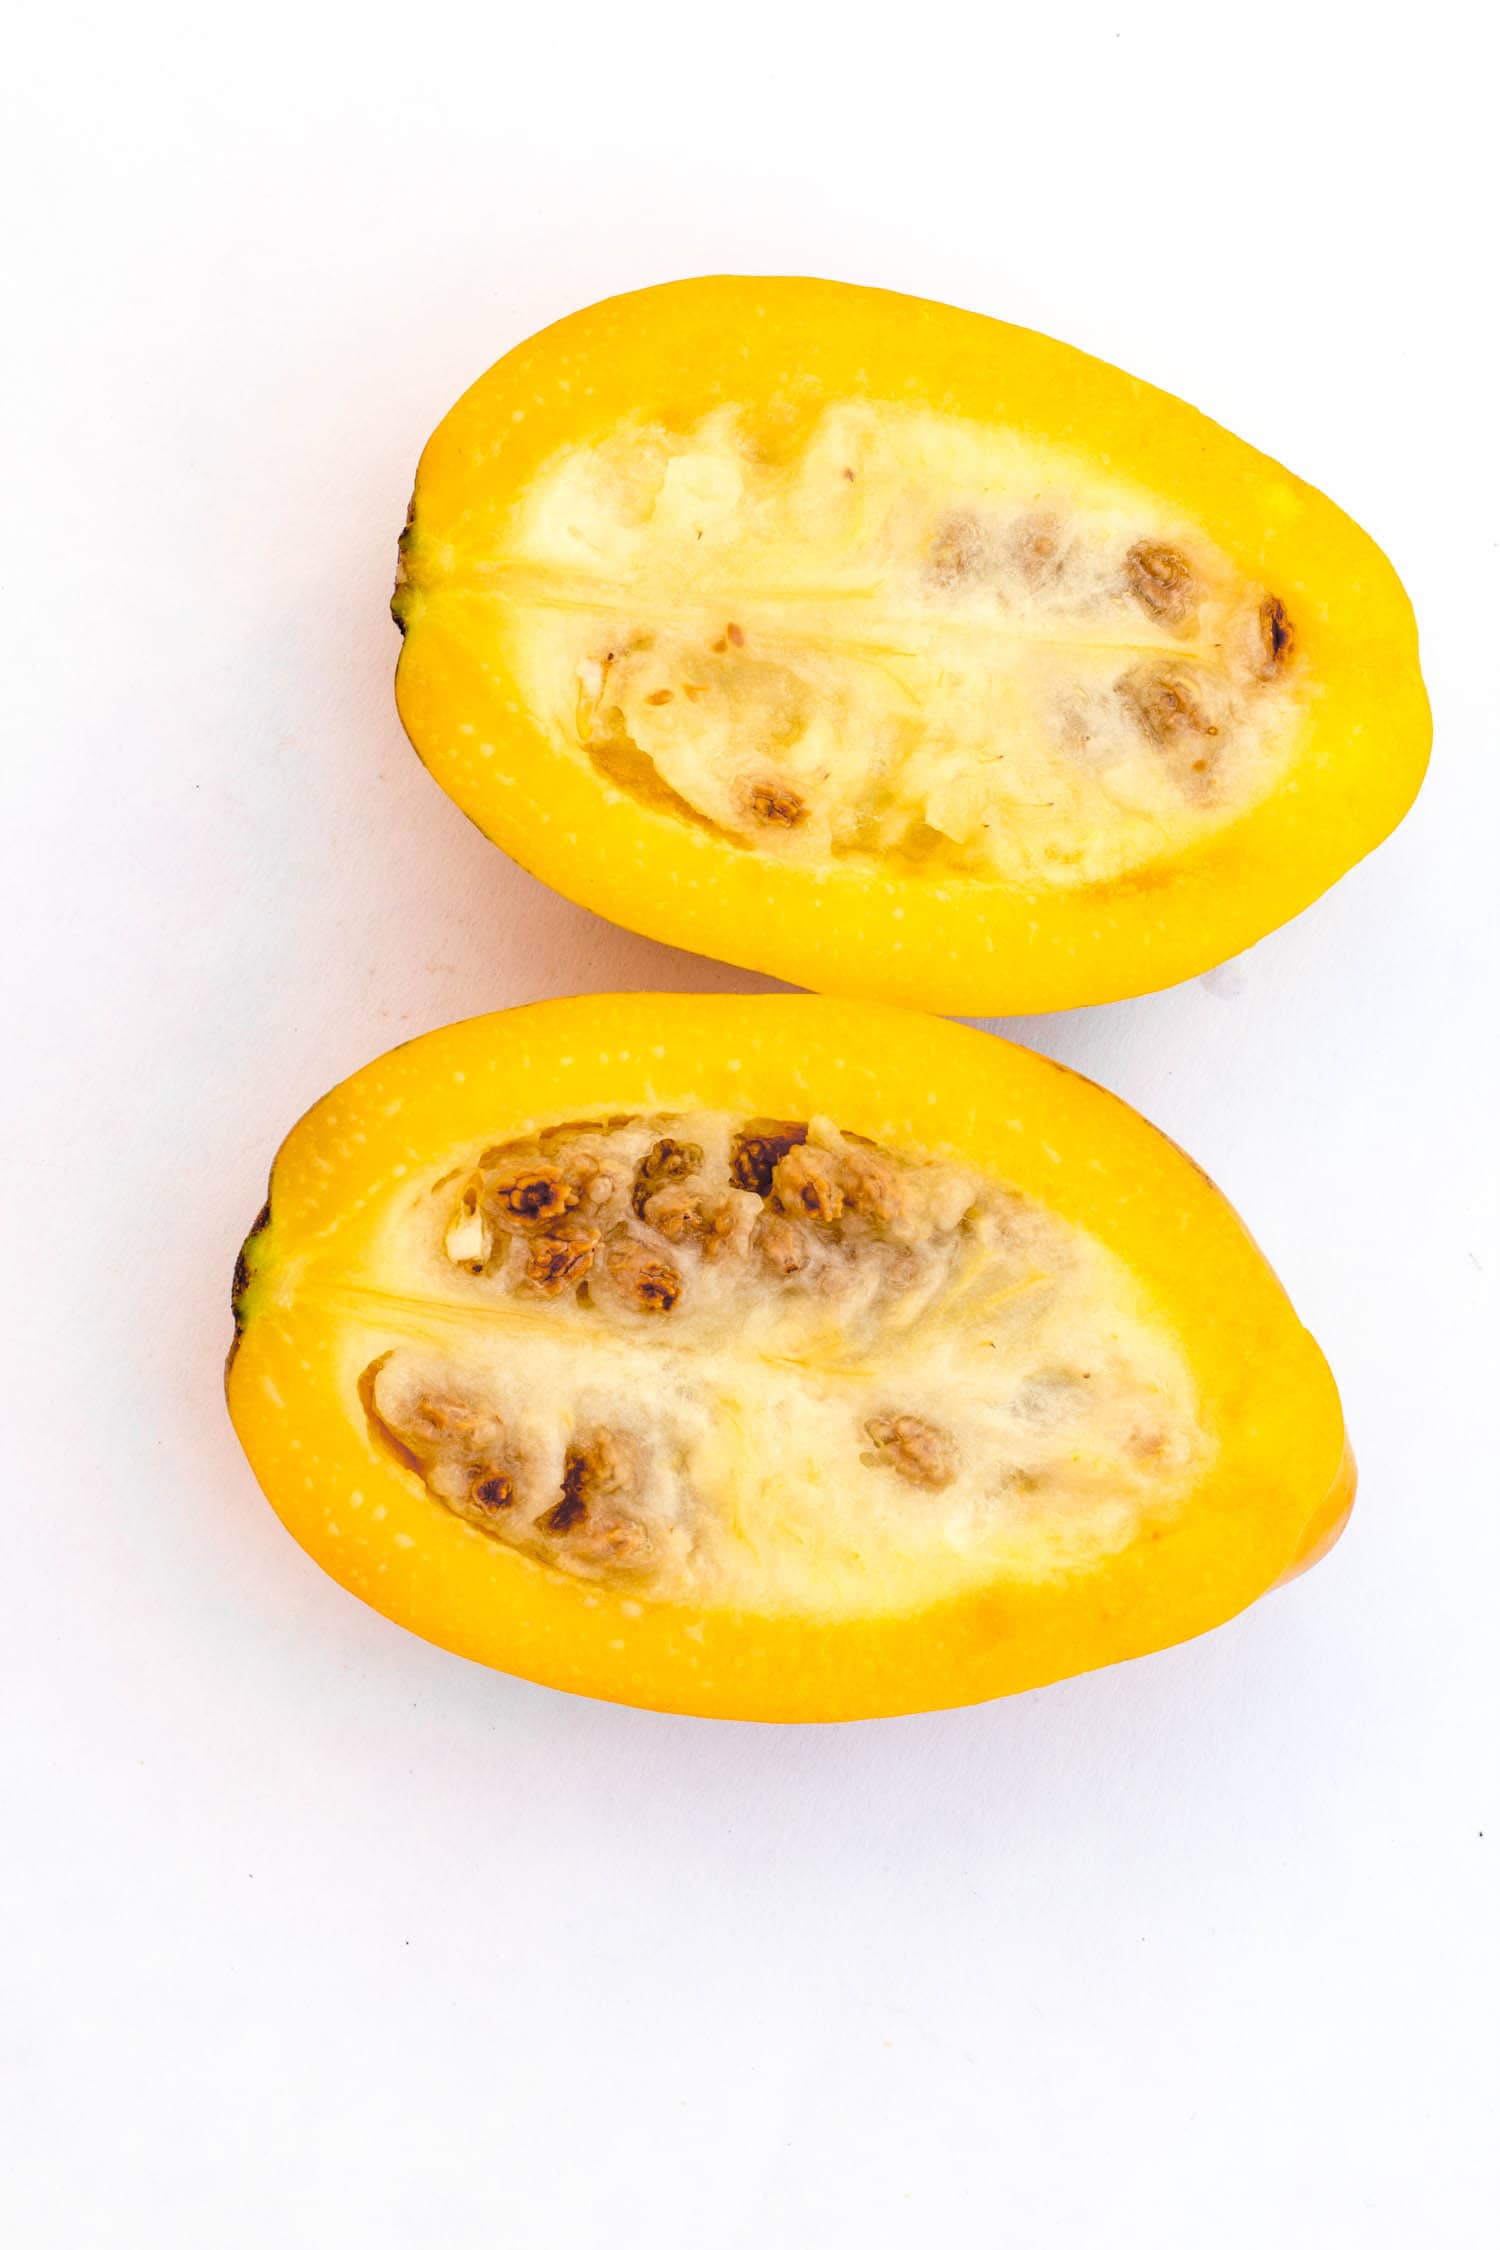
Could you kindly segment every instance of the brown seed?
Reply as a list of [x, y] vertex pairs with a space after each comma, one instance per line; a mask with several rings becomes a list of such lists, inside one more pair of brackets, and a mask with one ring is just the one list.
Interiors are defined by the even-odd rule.
[[1116, 683], [1120, 692], [1143, 728], [1157, 745], [1173, 744], [1186, 736], [1214, 737], [1219, 732], [1199, 704], [1194, 686], [1187, 674], [1161, 666], [1138, 666]]
[[844, 1193], [836, 1175], [835, 1161], [824, 1151], [804, 1145], [791, 1149], [776, 1166], [774, 1177], [775, 1199], [783, 1211], [796, 1211], [826, 1224], [837, 1220], [844, 1211]]
[[709, 1205], [701, 1192], [678, 1183], [670, 1184], [649, 1192], [639, 1212], [655, 1230], [675, 1244], [700, 1237], [709, 1230]]
[[565, 1486], [564, 1497], [538, 1519], [539, 1528], [553, 1536], [565, 1534], [584, 1520], [587, 1512], [586, 1502], [580, 1493], [568, 1491]]
[[737, 1187], [764, 1197], [770, 1194], [775, 1166], [790, 1149], [805, 1142], [807, 1134], [806, 1124], [754, 1119], [736, 1138], [731, 1153], [731, 1175]]
[[641, 1486], [641, 1462], [631, 1442], [608, 1430], [598, 1430], [567, 1449], [560, 1498], [538, 1521], [538, 1528], [549, 1536], [568, 1539], [570, 1562], [623, 1567], [639, 1563], [650, 1549], [648, 1528], [627, 1511]]
[[864, 1425], [875, 1451], [861, 1457], [866, 1465], [892, 1468], [904, 1482], [929, 1490], [941, 1490], [952, 1484], [957, 1474], [957, 1456], [951, 1437], [932, 1424], [913, 1414], [875, 1416]]
[[524, 1278], [525, 1284], [545, 1296], [554, 1297], [583, 1279], [592, 1265], [600, 1236], [593, 1230], [581, 1229], [568, 1236], [539, 1235], [530, 1242]]
[[646, 1202], [659, 1186], [691, 1176], [700, 1170], [703, 1162], [703, 1151], [698, 1145], [664, 1137], [654, 1143], [637, 1165], [632, 1188], [632, 1206], [638, 1217], [642, 1214]]
[[1063, 533], [1056, 518], [1049, 515], [1034, 515], [1023, 518], [1016, 524], [1007, 541], [1007, 557], [1024, 581], [1038, 588], [1057, 578], [1060, 573], [1064, 557]]
[[600, 1429], [567, 1449], [562, 1487], [566, 1497], [582, 1497], [586, 1502], [597, 1498], [633, 1494], [640, 1485], [640, 1468], [633, 1446], [609, 1429]]
[[1295, 649], [1295, 632], [1284, 606], [1278, 597], [1269, 596], [1260, 604], [1259, 621], [1262, 658], [1259, 670], [1263, 678], [1274, 678], [1290, 659]]
[[912, 1199], [908, 1178], [891, 1159], [877, 1152], [856, 1148], [846, 1152], [840, 1175], [847, 1207], [888, 1227], [906, 1216]]
[[502, 1470], [485, 1470], [471, 1484], [468, 1495], [471, 1502], [487, 1513], [502, 1512], [512, 1506], [515, 1496], [515, 1486], [512, 1477]]
[[1192, 613], [1195, 603], [1196, 587], [1191, 567], [1177, 551], [1164, 545], [1140, 541], [1127, 552], [1125, 568], [1131, 592], [1151, 617], [1167, 625], [1183, 625]]
[[927, 576], [940, 587], [951, 588], [977, 580], [985, 575], [991, 563], [990, 543], [977, 519], [970, 514], [950, 516], [937, 527], [926, 550]]
[[499, 1419], [489, 1410], [450, 1392], [419, 1396], [396, 1427], [399, 1433], [411, 1440], [426, 1441], [429, 1447], [458, 1447], [477, 1452], [496, 1442], [502, 1433]]
[[1213, 793], [1219, 750], [1217, 741], [1220, 731], [1198, 700], [1201, 690], [1193, 677], [1180, 669], [1143, 664], [1117, 682], [1117, 688], [1141, 728], [1159, 751], [1167, 774], [1190, 801], [1208, 802]]
[[750, 784], [744, 792], [744, 803], [751, 818], [764, 825], [780, 826], [789, 829], [799, 827], [808, 817], [809, 807], [799, 795], [784, 784], [772, 781], [759, 781]]
[[555, 1166], [537, 1162], [505, 1168], [496, 1178], [486, 1180], [486, 1191], [495, 1206], [524, 1224], [546, 1222], [560, 1217], [579, 1202], [578, 1194]]
[[742, 648], [745, 644], [745, 635], [743, 630], [738, 624], [731, 622], [726, 626], [726, 633], [729, 643], [737, 648]]
[[765, 1264], [784, 1278], [790, 1278], [807, 1264], [809, 1248], [806, 1238], [789, 1218], [769, 1211], [758, 1222], [755, 1233], [755, 1240]]
[[663, 706], [673, 700], [673, 691], [669, 689], [661, 689], [646, 696], [645, 701], [649, 706]]
[[680, 1299], [683, 1281], [676, 1268], [653, 1253], [649, 1246], [627, 1235], [609, 1246], [607, 1254], [608, 1271], [617, 1288], [642, 1313], [660, 1314], [671, 1311]]

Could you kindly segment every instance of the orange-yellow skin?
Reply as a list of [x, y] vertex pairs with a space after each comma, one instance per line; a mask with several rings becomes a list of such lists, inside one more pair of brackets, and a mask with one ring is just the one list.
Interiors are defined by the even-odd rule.
[[[457, 403], [428, 443], [418, 470], [396, 609], [405, 631], [396, 695], [405, 730], [436, 779], [485, 833], [550, 886], [637, 932], [819, 989], [967, 1015], [1054, 1010], [1161, 989], [1219, 963], [1294, 916], [1388, 834], [1412, 803], [1425, 769], [1432, 731], [1410, 606], [1392, 567], [1368, 536], [1325, 497], [1176, 398], [1040, 334], [932, 302], [820, 280], [720, 277], [672, 283], [604, 301], [541, 332], [498, 362]], [[486, 575], [519, 490], [558, 449], [588, 442], [631, 414], [680, 425], [729, 400], [813, 407], [848, 396], [917, 405], [1066, 445], [1172, 497], [1251, 582], [1275, 588], [1295, 622], [1298, 671], [1313, 715], [1288, 773], [1268, 797], [1195, 847], [1117, 882], [1034, 890], [851, 859], [818, 868], [740, 849], [616, 789], [534, 720], [494, 644]]]
[[[334, 1090], [296, 1126], [275, 1160], [267, 1221], [248, 1245], [238, 1282], [240, 1333], [226, 1377], [231, 1415], [259, 1481], [294, 1537], [340, 1582], [408, 1629], [465, 1656], [560, 1688], [652, 1708], [749, 1720], [816, 1721], [893, 1714], [995, 1698], [1175, 1643], [1224, 1621], [1330, 1546], [1353, 1500], [1353, 1472], [1336, 1391], [1324, 1359], [1236, 1215], [1208, 1178], [1138, 1114], [1087, 1080], [1004, 1040], [879, 1005], [797, 997], [715, 998], [645, 994], [552, 1002], [463, 1022], [395, 1049]], [[383, 1210], [414, 1176], [541, 1122], [613, 1111], [672, 1112], [716, 1108], [778, 1117], [823, 1112], [888, 1147], [937, 1150], [996, 1174], [1094, 1234], [1133, 1268], [1181, 1338], [1218, 1450], [1180, 1515], [1101, 1565], [1051, 1581], [1006, 1582], [912, 1613], [831, 1622], [640, 1601], [546, 1568], [467, 1529], [373, 1441], [353, 1393], [337, 1290], [363, 1271]]]

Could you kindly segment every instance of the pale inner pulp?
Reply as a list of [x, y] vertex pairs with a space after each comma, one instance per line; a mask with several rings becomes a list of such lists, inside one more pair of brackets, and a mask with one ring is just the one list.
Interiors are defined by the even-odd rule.
[[561, 746], [634, 800], [746, 847], [816, 866], [850, 855], [1027, 886], [1105, 882], [1180, 851], [1241, 814], [1272, 788], [1292, 757], [1300, 710], [1293, 620], [1274, 589], [1246, 580], [1193, 522], [1109, 470], [1017, 433], [889, 404], [849, 401], [779, 421], [726, 404], [686, 430], [634, 423], [554, 456], [519, 496], [500, 556], [481, 558], [481, 581], [502, 596], [495, 626], [526, 702]]
[[1014, 1191], [953, 1163], [898, 1156], [822, 1121], [748, 1120], [706, 1113], [572, 1122], [480, 1152], [400, 1202], [377, 1250], [380, 1307], [350, 1325], [350, 1383], [373, 1439], [440, 1507], [536, 1563], [652, 1598], [765, 1611], [866, 1614], [935, 1601], [996, 1577], [1043, 1579], [1096, 1564], [1177, 1513], [1211, 1451], [1183, 1348], [1122, 1263], [1089, 1235]]

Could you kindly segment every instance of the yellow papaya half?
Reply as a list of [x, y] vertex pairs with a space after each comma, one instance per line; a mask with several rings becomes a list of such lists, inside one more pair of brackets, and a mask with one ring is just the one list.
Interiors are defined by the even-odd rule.
[[1057, 1064], [972, 1030], [871, 1002], [645, 995], [557, 1001], [464, 1022], [394, 1050], [336, 1089], [294, 1128], [236, 1273], [229, 1409], [262, 1488], [298, 1541], [344, 1585], [411, 1630], [463, 1655], [564, 1689], [673, 1711], [765, 1720], [837, 1720], [960, 1704], [1012, 1692], [1171, 1644], [1223, 1621], [1331, 1545], [1354, 1493], [1339, 1404], [1326, 1364], [1230, 1206], [1182, 1153], [1125, 1105]]
[[969, 1015], [1058, 1009], [1162, 988], [1220, 962], [1297, 913], [1390, 831], [1416, 795], [1431, 737], [1412, 614], [1396, 575], [1372, 541], [1324, 497], [1178, 400], [1042, 335], [933, 303], [817, 280], [716, 278], [645, 289], [566, 318], [501, 359], [454, 407], [424, 450], [393, 605], [404, 634], [396, 696], [409, 737], [438, 781], [485, 832], [554, 888], [636, 931], [815, 988]]

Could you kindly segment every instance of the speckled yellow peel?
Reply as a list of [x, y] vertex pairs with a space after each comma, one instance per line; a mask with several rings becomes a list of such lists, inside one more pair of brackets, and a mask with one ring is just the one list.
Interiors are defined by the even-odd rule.
[[[260, 1482], [295, 1537], [342, 1583], [409, 1629], [476, 1660], [582, 1693], [669, 1710], [767, 1720], [825, 1720], [947, 1706], [1004, 1694], [1170, 1644], [1225, 1620], [1330, 1543], [1353, 1495], [1337, 1395], [1321, 1356], [1228, 1204], [1182, 1153], [1111, 1095], [1040, 1057], [969, 1030], [873, 1004], [794, 998], [692, 998], [650, 994], [554, 1002], [462, 1023], [397, 1048], [335, 1090], [297, 1125], [275, 1162], [267, 1215], [247, 1244], [236, 1281], [238, 1334], [227, 1377], [231, 1414]], [[971, 1169], [1085, 1233], [1128, 1273], [1187, 1372], [1204, 1438], [1189, 1489], [1110, 1552], [1050, 1572], [1019, 1562], [947, 1599], [903, 1601], [889, 1543], [869, 1615], [771, 1596], [759, 1609], [743, 1578], [732, 1602], [654, 1597], [650, 1582], [572, 1575], [489, 1537], [439, 1502], [373, 1426], [359, 1391], [362, 1374], [394, 1348], [462, 1349], [504, 1381], [506, 1319], [465, 1274], [414, 1289], [391, 1252], [409, 1213], [430, 1211], [440, 1241], [450, 1180], [482, 1149], [570, 1119], [709, 1112], [745, 1117], [834, 1119], [852, 1141]], [[663, 1411], [670, 1391], [668, 1328], [643, 1321], [640, 1365], [661, 1364]], [[927, 1494], [909, 1491], [914, 1556], [928, 1535]]]
[[1328, 500], [1179, 401], [1050, 339], [948, 307], [821, 281], [717, 278], [646, 289], [575, 314], [510, 353], [453, 408], [422, 455], [395, 606], [406, 635], [396, 686], [405, 728], [437, 780], [487, 833], [554, 887], [633, 929], [810, 986], [964, 1014], [1058, 1009], [1163, 987], [1217, 963], [1297, 913], [1392, 829], [1419, 787], [1431, 734], [1409, 605], [1380, 550]]

